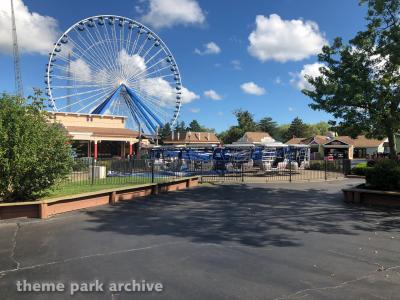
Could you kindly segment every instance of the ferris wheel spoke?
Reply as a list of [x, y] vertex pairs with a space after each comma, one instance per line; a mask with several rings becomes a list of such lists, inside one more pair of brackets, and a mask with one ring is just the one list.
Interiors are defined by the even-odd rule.
[[[141, 34], [140, 33], [140, 29], [141, 31], [140, 27], [137, 32], [136, 37], [131, 49], [132, 51], [131, 50], [131, 54], [132, 56], [134, 52], [135, 52], [137, 44]], [[129, 52], [128, 53], [129, 55]]]
[[129, 53], [129, 47], [131, 40], [131, 38], [133, 30], [129, 24], [128, 27], [129, 34], [128, 38], [126, 42], [126, 46], [124, 46], [124, 49], [126, 49], [126, 52]]
[[161, 47], [157, 52], [146, 61], [145, 60], [145, 65], [149, 65], [147, 64], [154, 59], [162, 50], [163, 52], [163, 50]]
[[[141, 72], [139, 73], [135, 76], [128, 78], [129, 81], [136, 80], [138, 80], [142, 79], [147, 78], [151, 75], [152, 75], [165, 69], [169, 68], [169, 66], [168, 66], [161, 68], [153, 71], [149, 73]], [[140, 75], [142, 76], [139, 76]]]
[[161, 79], [166, 78], [173, 77], [176, 75], [172, 74], [167, 74], [163, 75], [154, 77], [145, 76], [141, 78], [136, 79], [138, 80], [131, 81], [133, 80], [128, 80], [129, 84], [134, 84], [146, 79], [147, 78], [159, 78]]
[[66, 85], [62, 86], [58, 85], [52, 85], [52, 89], [63, 89], [76, 88], [80, 88], [97, 87], [102, 87], [102, 85]]
[[[158, 61], [150, 67], [149, 67], [146, 69], [140, 72], [129, 78], [127, 79], [135, 79], [139, 77], [141, 75], [145, 73], [150, 69], [152, 69], [152, 68], [160, 63], [166, 59], [161, 59]], [[163, 69], [169, 68], [169, 66], [167, 66]]]
[[[109, 60], [106, 52], [105, 51], [104, 47], [95, 47], [98, 48], [100, 54], [103, 59], [104, 64], [106, 65], [107, 69], [111, 69], [112, 67]], [[104, 44], [105, 41], [103, 39], [99, 39], [97, 36], [97, 43], [96, 41], [96, 40], [91, 33], [90, 30], [86, 30], [86, 34], [88, 37], [92, 42], [95, 46], [98, 43], [103, 44]]]
[[143, 40], [142, 44], [137, 53], [137, 55], [140, 55], [143, 49], [147, 43], [148, 40], [149, 39], [144, 36], [144, 42]]
[[[112, 30], [113, 37], [115, 42], [113, 43], [115, 47], [115, 57], [118, 58], [121, 52], [119, 51], [118, 44], [119, 44], [118, 41], [116, 34], [115, 25], [115, 20], [112, 25]], [[119, 63], [117, 63], [117, 67], [119, 72], [122, 73], [122, 71], [121, 67]]]
[[106, 94], [111, 92], [114, 89], [110, 88], [112, 89], [101, 91], [103, 92], [97, 93], [95, 94], [85, 98], [81, 98], [80, 100], [75, 102], [71, 104], [69, 104], [59, 108], [61, 110], [65, 110], [63, 109], [69, 108], [73, 106], [78, 104], [83, 103], [86, 101], [95, 97], [98, 97], [100, 95]]
[[54, 100], [64, 99], [68, 97], [72, 97], [77, 96], [89, 94], [95, 92], [102, 90], [104, 90], [104, 87], [101, 88], [92, 90], [91, 90], [83, 92], [81, 92], [70, 95], [61, 96], [57, 97], [53, 97]]
[[[96, 95], [97, 99], [94, 100], [85, 106], [76, 111], [79, 112], [81, 112], [85, 110], [90, 107], [91, 107], [95, 108], [99, 103], [99, 102], [103, 101], [105, 97], [107, 97], [110, 92], [111, 91], [104, 91]], [[87, 110], [90, 112], [91, 110], [92, 109]], [[112, 89], [111, 90], [112, 92]]]
[[[105, 45], [106, 43], [105, 49], [107, 49], [109, 59], [111, 62], [113, 66], [113, 70], [116, 71], [118, 69], [114, 60], [109, 58], [113, 57], [111, 46], [111, 42], [106, 42]], [[104, 36], [106, 41], [111, 41], [108, 32], [107, 27], [106, 25], [102, 25], [104, 26]], [[99, 35], [101, 35], [97, 26], [96, 24], [96, 29]]]
[[119, 32], [120, 40], [120, 48], [122, 50], [119, 51], [122, 51], [123, 48], [124, 50], [124, 26], [125, 26], [123, 22], [121, 26], [121, 24], [119, 24], [120, 28], [120, 34]]
[[86, 50], [85, 53], [89, 51], [89, 50], [93, 52], [97, 59], [99, 59], [95, 61], [97, 62], [98, 60], [102, 63], [100, 65], [104, 66], [106, 68], [110, 66], [107, 66], [107, 60], [104, 59], [104, 53], [102, 53], [102, 47], [96, 47], [94, 46], [98, 44], [98, 41], [95, 40], [91, 34], [89, 28], [88, 28], [83, 31], [84, 32], [85, 32], [87, 38], [91, 44]]
[[97, 53], [93, 51], [87, 51], [92, 48], [83, 38], [78, 30], [75, 28], [76, 33], [77, 31], [77, 36], [80, 41], [81, 41], [83, 45], [86, 49], [82, 49], [75, 41], [74, 43], [78, 48], [81, 54], [81, 58], [83, 56], [88, 57], [91, 63], [92, 64], [98, 67], [98, 69], [104, 69], [105, 66], [102, 64], [103, 62], [100, 57], [98, 57]]
[[[84, 60], [86, 64], [90, 64], [92, 70], [96, 72], [100, 72], [99, 71], [104, 69], [104, 66], [100, 65], [97, 61], [99, 61], [91, 55], [87, 55], [88, 51], [83, 50], [78, 44], [78, 43], [71, 39], [71, 42], [74, 46], [79, 52], [79, 56], [75, 53], [71, 54], [71, 56], [76, 58], [76, 61], [81, 60], [79, 59], [83, 60], [82, 56], [83, 58], [88, 57]], [[68, 60], [67, 58], [63, 56], [64, 60]]]

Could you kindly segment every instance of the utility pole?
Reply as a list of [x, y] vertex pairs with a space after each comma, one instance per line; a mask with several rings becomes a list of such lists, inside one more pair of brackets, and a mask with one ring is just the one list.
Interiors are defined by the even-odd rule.
[[15, 86], [15, 91], [18, 96], [22, 97], [24, 96], [22, 80], [20, 62], [20, 58], [19, 54], [18, 43], [16, 27], [14, 9], [13, 0], [11, 0], [11, 10], [12, 30], [13, 50], [14, 64]]

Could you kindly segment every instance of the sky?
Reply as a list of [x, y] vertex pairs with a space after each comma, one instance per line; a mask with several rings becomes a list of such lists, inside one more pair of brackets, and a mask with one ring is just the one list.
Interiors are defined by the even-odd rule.
[[[66, 29], [76, 22], [87, 17], [102, 14], [114, 14], [138, 20], [158, 34], [173, 53], [180, 70], [183, 85], [190, 93], [184, 101], [179, 118], [187, 123], [194, 119], [209, 128], [214, 128], [219, 132], [235, 124], [234, 110], [240, 108], [251, 112], [257, 121], [267, 115], [279, 123], [288, 123], [297, 116], [310, 123], [329, 120], [330, 116], [323, 112], [311, 110], [308, 105], [312, 101], [301, 93], [301, 89], [308, 87], [303, 75], [318, 76], [318, 65], [317, 55], [323, 45], [332, 43], [333, 39], [339, 36], [346, 40], [350, 39], [359, 31], [364, 29], [366, 8], [358, 6], [358, 0], [214, 0], [84, 0], [14, 0], [22, 74], [25, 95], [32, 94], [32, 87], [45, 88], [44, 80], [45, 66], [53, 44]], [[10, 6], [9, 0], [0, 0], [0, 90], [11, 93], [15, 91], [11, 33]]]

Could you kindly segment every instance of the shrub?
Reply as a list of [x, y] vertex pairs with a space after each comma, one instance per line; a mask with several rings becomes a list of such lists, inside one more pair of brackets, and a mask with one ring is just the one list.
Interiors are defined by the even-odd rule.
[[373, 188], [381, 190], [400, 190], [400, 163], [396, 161], [386, 159], [384, 160], [377, 161], [373, 167], [366, 170], [366, 181], [367, 185]]
[[311, 161], [308, 169], [313, 170], [324, 170], [325, 168], [325, 162], [323, 161]]
[[0, 98], [0, 199], [7, 201], [21, 201], [34, 199], [44, 195], [56, 183], [67, 175], [70, 171], [72, 166], [71, 149], [64, 131], [58, 124], [49, 124], [47, 113], [42, 110], [43, 106], [40, 93], [36, 91], [35, 97], [30, 98], [33, 104], [28, 104], [25, 100], [4, 94]]
[[356, 165], [356, 166], [352, 168], [351, 173], [355, 175], [365, 176], [366, 172], [367, 169], [372, 168], [368, 166], [366, 162], [364, 163], [360, 163]]

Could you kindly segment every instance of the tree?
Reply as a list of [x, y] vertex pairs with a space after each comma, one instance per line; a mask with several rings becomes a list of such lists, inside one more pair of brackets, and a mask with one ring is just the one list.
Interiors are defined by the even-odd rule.
[[395, 135], [400, 129], [400, 13], [400, 0], [360, 0], [361, 4], [368, 3], [367, 26], [365, 31], [360, 32], [345, 45], [341, 38], [336, 38], [332, 46], [324, 46], [318, 59], [326, 65], [320, 68], [321, 75], [314, 78], [306, 77], [314, 89], [302, 91], [315, 102], [310, 105], [313, 109], [326, 111], [341, 121], [331, 121], [335, 126], [349, 132], [352, 137], [364, 132], [369, 137], [379, 138], [388, 137], [391, 159], [396, 159], [396, 152]]
[[274, 139], [277, 139], [278, 135], [277, 134], [278, 126], [276, 122], [271, 119], [273, 118], [269, 117], [263, 117], [258, 123], [258, 127], [261, 131], [269, 133]]
[[256, 122], [255, 122], [252, 114], [248, 111], [244, 111], [240, 109], [235, 111], [234, 112], [235, 117], [236, 116], [238, 124], [238, 127], [244, 132], [253, 131], [257, 131], [258, 129]]
[[175, 127], [174, 131], [182, 133], [184, 133], [186, 130], [185, 122], [183, 121], [179, 122], [178, 121]]
[[295, 137], [307, 137], [309, 129], [307, 124], [304, 124], [302, 120], [298, 117], [296, 117], [291, 123], [288, 129], [284, 135], [284, 137], [286, 141], [290, 139], [294, 136]]
[[203, 131], [203, 127], [201, 126], [197, 120], [192, 120], [188, 127], [185, 129], [188, 131], [198, 132], [202, 132]]
[[160, 140], [161, 145], [165, 141], [167, 137], [171, 135], [172, 132], [171, 129], [170, 123], [166, 123], [163, 127], [162, 126], [159, 132]]
[[322, 121], [314, 124], [308, 124], [308, 132], [307, 136], [324, 135], [324, 136], [327, 135], [331, 128], [331, 127], [328, 122]]
[[49, 116], [42, 110], [43, 101], [40, 97], [40, 92], [36, 89], [34, 97], [30, 97], [31, 105], [23, 99], [5, 94], [0, 97], [0, 199], [7, 201], [21, 201], [33, 199], [45, 195], [50, 188], [69, 173], [72, 167], [72, 156], [69, 141], [61, 125], [48, 122]]
[[236, 141], [242, 137], [244, 133], [242, 129], [241, 129], [237, 126], [232, 126], [226, 131], [225, 131], [218, 135], [218, 138], [225, 144], [230, 144]]
[[277, 127], [276, 132], [274, 138], [275, 139], [278, 141], [281, 141], [284, 142], [288, 140], [285, 138], [288, 130], [290, 126], [290, 124], [282, 124]]

